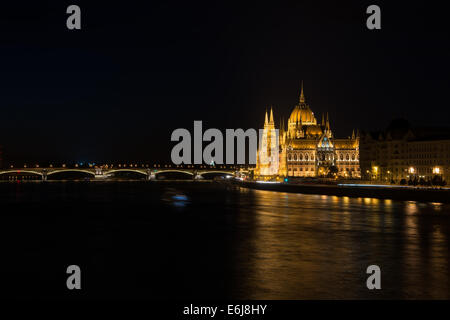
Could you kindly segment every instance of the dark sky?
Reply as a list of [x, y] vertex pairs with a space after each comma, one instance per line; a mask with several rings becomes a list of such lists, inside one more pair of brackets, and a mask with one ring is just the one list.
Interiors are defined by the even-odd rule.
[[[332, 128], [337, 136], [349, 136], [353, 128], [378, 129], [385, 128], [392, 118], [403, 117], [418, 125], [447, 126], [449, 117], [449, 34], [447, 11], [437, 4], [391, 1], [387, 3], [368, 1], [296, 1], [290, 4], [251, 2], [232, 3], [228, 1], [189, 2], [111, 1], [35, 1], [30, 4], [21, 3], [15, 7], [3, 5], [0, 11], [0, 106], [1, 110], [0, 143], [5, 163], [76, 161], [164, 161], [170, 158], [170, 133], [180, 127], [192, 130], [193, 120], [203, 120], [204, 128], [256, 128], [262, 125], [265, 109], [273, 104], [277, 125], [281, 114], [287, 119], [298, 98], [300, 84], [303, 79], [307, 101], [318, 117], [323, 112], [329, 111]], [[82, 31], [69, 31], [66, 27], [66, 7], [77, 3], [82, 9]], [[366, 28], [366, 7], [371, 4], [379, 4], [382, 12], [382, 30], [371, 31]]]

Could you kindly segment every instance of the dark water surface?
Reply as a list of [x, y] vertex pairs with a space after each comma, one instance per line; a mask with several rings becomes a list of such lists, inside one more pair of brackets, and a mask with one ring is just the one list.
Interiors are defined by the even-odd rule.
[[[96, 182], [0, 183], [1, 295], [32, 298], [104, 298], [205, 299], [222, 298], [271, 299], [398, 298], [450, 298], [450, 292], [450, 206], [441, 204], [392, 201], [375, 199], [293, 194], [253, 190], [229, 186], [214, 182]], [[82, 291], [75, 292], [66, 289], [66, 267], [72, 264], [80, 265], [82, 272]], [[366, 289], [366, 267], [372, 264], [380, 265], [382, 274], [382, 290], [376, 292]]]

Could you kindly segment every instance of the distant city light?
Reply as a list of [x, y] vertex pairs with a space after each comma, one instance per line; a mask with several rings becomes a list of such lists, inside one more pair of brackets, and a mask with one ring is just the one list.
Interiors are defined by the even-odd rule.
[[255, 181], [258, 183], [273, 184], [277, 184], [281, 182], [276, 181]]

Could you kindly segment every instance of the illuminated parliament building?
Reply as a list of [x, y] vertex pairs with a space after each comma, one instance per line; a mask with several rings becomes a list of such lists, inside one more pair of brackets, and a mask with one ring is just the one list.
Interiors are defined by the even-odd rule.
[[261, 138], [260, 146], [257, 152], [257, 162], [255, 172], [255, 176], [260, 179], [269, 179], [285, 177], [332, 177], [357, 178], [361, 177], [359, 162], [359, 135], [353, 131], [352, 136], [346, 139], [335, 138], [331, 129], [328, 112], [325, 119], [323, 113], [320, 124], [317, 120], [309, 105], [306, 103], [302, 85], [299, 101], [293, 110], [288, 120], [286, 128], [284, 121], [280, 121], [280, 128], [276, 129], [272, 107], [269, 118], [266, 110], [264, 128]]

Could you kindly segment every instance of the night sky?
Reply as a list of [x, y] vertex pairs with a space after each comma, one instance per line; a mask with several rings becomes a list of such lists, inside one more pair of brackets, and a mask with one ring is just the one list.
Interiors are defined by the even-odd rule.
[[[193, 131], [193, 120], [203, 120], [204, 128], [257, 128], [263, 125], [265, 109], [273, 105], [277, 126], [281, 115], [287, 118], [298, 99], [300, 84], [303, 79], [306, 99], [320, 121], [321, 112], [329, 112], [331, 124], [336, 136], [347, 137], [355, 127], [364, 130], [385, 128], [393, 118], [403, 117], [418, 125], [448, 126], [449, 115], [450, 54], [448, 12], [437, 4], [404, 2], [393, 4], [369, 1], [315, 1], [281, 5], [276, 2], [265, 4], [261, 2], [245, 3], [184, 1], [179, 3], [168, 1], [162, 3], [122, 1], [118, 2], [78, 1], [35, 1], [31, 4], [3, 5], [0, 11], [0, 104], [1, 110], [0, 141], [3, 151], [3, 162], [16, 164], [46, 162], [101, 162], [105, 161], [168, 162], [172, 145], [170, 135], [174, 129], [182, 127]], [[71, 31], [66, 28], [66, 7], [71, 4], [80, 5], [82, 13], [82, 31]], [[373, 31], [366, 29], [366, 7], [371, 4], [380, 4], [382, 15], [382, 29]]]

